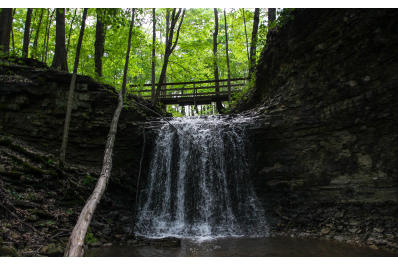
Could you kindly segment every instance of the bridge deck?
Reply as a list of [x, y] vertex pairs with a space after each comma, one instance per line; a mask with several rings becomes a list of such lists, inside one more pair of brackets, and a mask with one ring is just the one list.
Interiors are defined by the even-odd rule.
[[[196, 86], [199, 84], [214, 83], [216, 80], [210, 80], [191, 82], [183, 82], [167, 83], [163, 84], [163, 89], [159, 98], [159, 101], [166, 105], [177, 104], [182, 106], [187, 105], [207, 105], [218, 100], [223, 101], [228, 101], [232, 93], [239, 91], [246, 84], [238, 81], [246, 81], [248, 78], [236, 78], [230, 80], [230, 85], [226, 84], [227, 80], [219, 80], [219, 88], [220, 90], [217, 94], [215, 91], [216, 87], [215, 85], [205, 86]], [[142, 87], [150, 87], [152, 84], [145, 84], [141, 86], [137, 85], [132, 85], [129, 87], [135, 87], [139, 89], [133, 91], [138, 94], [147, 99], [151, 99], [151, 89], [142, 89]], [[231, 92], [226, 91], [229, 85]], [[203, 92], [197, 92], [199, 91], [205, 91]]]
[[[182, 106], [187, 105], [205, 105], [210, 104], [213, 102], [217, 101], [217, 95], [213, 94], [215, 95], [194, 96], [174, 97], [162, 97], [158, 100], [166, 105], [171, 104], [177, 104]], [[218, 99], [222, 101], [227, 101], [228, 99], [228, 93], [222, 92], [220, 92]]]

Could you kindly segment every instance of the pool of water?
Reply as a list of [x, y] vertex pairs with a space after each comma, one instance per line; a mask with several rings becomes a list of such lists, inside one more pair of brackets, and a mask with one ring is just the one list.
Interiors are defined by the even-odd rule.
[[162, 247], [158, 245], [130, 246], [119, 246], [103, 247], [90, 249], [86, 252], [86, 256], [109, 257], [208, 257], [226, 257], [233, 256], [248, 257], [252, 256], [263, 257], [304, 257], [308, 256], [319, 257], [325, 256], [332, 257], [361, 256], [398, 256], [386, 251], [372, 249], [365, 247], [358, 247], [333, 241], [310, 239], [301, 239], [281, 238], [224, 238], [208, 241], [201, 242], [187, 239], [182, 239], [180, 247]]

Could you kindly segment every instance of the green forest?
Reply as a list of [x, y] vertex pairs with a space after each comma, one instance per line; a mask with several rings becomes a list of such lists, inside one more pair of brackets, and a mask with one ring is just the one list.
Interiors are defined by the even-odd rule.
[[[87, 13], [78, 66], [76, 74], [89, 76], [100, 82], [114, 86], [119, 91], [123, 81], [123, 67], [125, 63], [126, 51], [129, 34], [129, 27], [134, 10], [131, 46], [128, 70], [126, 75], [127, 93], [133, 93], [151, 99], [151, 92], [142, 92], [144, 84], [151, 84], [153, 74], [155, 84], [159, 83], [163, 68], [166, 68], [162, 83], [192, 82], [217, 79], [222, 80], [249, 77], [250, 67], [254, 64], [266, 42], [266, 36], [269, 28], [278, 23], [280, 9], [257, 8], [253, 9], [235, 8], [224, 9], [200, 8], [177, 9], [167, 8], [149, 8], [117, 9], [89, 8]], [[60, 39], [65, 47], [67, 67], [57, 67], [61, 70], [72, 72], [74, 64], [84, 10], [80, 8], [52, 9], [43, 8], [13, 8], [12, 13], [12, 21], [8, 53], [14, 57], [26, 57], [36, 59], [56, 69], [55, 56], [57, 52], [57, 22], [63, 28]], [[223, 104], [228, 107], [244, 94], [250, 83], [246, 81], [237, 82], [236, 88], [229, 92], [229, 101]], [[168, 32], [174, 25], [173, 49], [165, 66], [165, 57]], [[185, 115], [186, 109], [170, 104], [166, 110], [177, 116]], [[200, 106], [200, 114], [215, 113], [214, 106]], [[208, 93], [213, 89], [205, 87], [199, 92]], [[192, 84], [183, 86], [186, 89], [193, 88]], [[192, 90], [185, 90], [185, 94], [196, 92]], [[226, 90], [227, 84], [220, 88]], [[214, 69], [217, 65], [217, 77]], [[276, 20], [269, 24], [268, 20]], [[197, 114], [199, 109], [195, 105]]]
[[40, 7], [14, 6], [0, 9], [0, 263], [3, 256], [48, 257], [390, 257], [398, 257], [398, 8], [231, 8], [73, 8]]

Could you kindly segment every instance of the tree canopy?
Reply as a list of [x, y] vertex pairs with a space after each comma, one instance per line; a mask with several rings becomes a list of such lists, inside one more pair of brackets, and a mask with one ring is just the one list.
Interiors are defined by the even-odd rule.
[[[88, 12], [84, 40], [81, 48], [78, 74], [90, 76], [99, 81], [112, 85], [119, 90], [122, 84], [125, 55], [123, 51], [127, 42], [131, 9], [100, 9], [90, 8]], [[213, 8], [191, 8], [185, 10], [185, 16], [180, 29], [178, 43], [169, 58], [165, 82], [180, 82], [206, 80], [214, 79], [213, 61], [213, 36], [215, 19]], [[228, 31], [228, 52], [231, 78], [248, 77], [249, 64], [247, 51], [251, 44], [251, 36], [253, 27], [254, 9], [226, 9], [226, 20], [223, 16], [223, 9], [219, 9], [219, 28], [217, 52], [217, 60], [220, 79], [228, 79], [225, 27]], [[137, 8], [130, 57], [130, 63], [127, 75], [127, 84], [151, 84], [152, 57], [152, 9]], [[38, 59], [50, 66], [54, 60], [56, 37], [56, 12], [52, 9], [35, 8], [32, 12], [30, 26], [30, 38], [28, 57]], [[67, 52], [67, 69], [73, 69], [83, 9], [65, 8], [65, 40]], [[158, 83], [164, 61], [167, 30], [167, 12], [172, 9], [156, 8], [156, 38], [155, 79]], [[13, 17], [12, 30], [13, 44], [9, 51], [10, 55], [23, 57], [23, 48], [25, 25], [28, 8], [16, 8]], [[267, 31], [268, 10], [264, 7], [260, 12], [258, 38], [255, 57], [259, 59], [259, 55], [264, 45]], [[95, 48], [99, 41], [96, 37], [97, 21], [102, 23], [104, 37], [101, 75], [98, 74], [98, 62], [96, 70]], [[128, 93], [132, 93], [141, 87], [128, 88]], [[170, 106], [169, 110], [178, 110]]]

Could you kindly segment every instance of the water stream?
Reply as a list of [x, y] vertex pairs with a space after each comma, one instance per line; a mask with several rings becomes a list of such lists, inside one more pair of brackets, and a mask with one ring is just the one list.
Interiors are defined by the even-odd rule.
[[156, 139], [148, 176], [140, 197], [135, 233], [140, 236], [151, 238], [173, 237], [184, 238], [193, 238], [199, 240], [226, 237], [257, 237], [266, 236], [267, 228], [264, 212], [257, 199], [249, 178], [248, 145], [245, 131], [246, 127], [250, 123], [250, 119], [241, 116], [233, 117], [210, 116], [206, 117], [190, 117], [174, 118], [163, 124]]
[[166, 247], [157, 245], [125, 246], [115, 246], [90, 249], [86, 254], [87, 256], [118, 257], [201, 257], [296, 257], [345, 257], [349, 256], [360, 257], [373, 257], [371, 256], [384, 257], [397, 256], [397, 255], [387, 251], [371, 249], [367, 247], [360, 247], [334, 241], [314, 239], [297, 239], [286, 237], [280, 237], [272, 238], [268, 237], [262, 238], [252, 238], [241, 237], [237, 238], [220, 238], [209, 241], [199, 242], [195, 240], [186, 239], [182, 239], [180, 247]]

